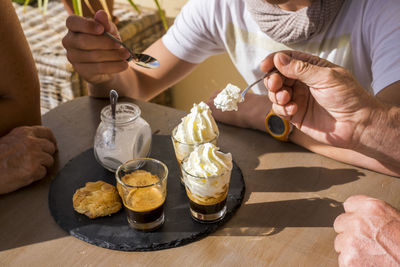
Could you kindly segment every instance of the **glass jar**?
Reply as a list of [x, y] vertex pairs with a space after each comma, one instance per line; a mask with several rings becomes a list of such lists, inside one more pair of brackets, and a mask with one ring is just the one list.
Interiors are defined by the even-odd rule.
[[115, 172], [120, 165], [129, 160], [136, 158], [144, 158], [149, 156], [152, 136], [149, 124], [140, 116], [141, 112], [140, 108], [136, 105], [131, 103], [118, 103], [116, 107], [116, 117], [114, 121], [112, 118], [111, 106], [109, 105], [103, 108], [101, 112], [101, 122], [98, 127], [97, 130], [94, 143], [94, 152], [96, 160], [105, 168], [113, 172]]

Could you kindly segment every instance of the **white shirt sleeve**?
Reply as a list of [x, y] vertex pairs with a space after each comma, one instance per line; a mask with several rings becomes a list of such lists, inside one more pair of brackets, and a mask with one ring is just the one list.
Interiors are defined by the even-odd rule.
[[375, 95], [380, 91], [391, 84], [400, 80], [400, 5], [398, 0], [386, 0], [378, 1], [374, 0], [367, 2], [370, 6], [365, 14], [365, 20], [366, 24], [363, 36], [365, 36], [364, 42], [371, 58], [372, 82], [372, 87]]
[[218, 31], [217, 27], [216, 18], [221, 16], [216, 16], [216, 12], [218, 7], [218, 0], [190, 0], [183, 8], [168, 31], [162, 38], [163, 43], [172, 54], [185, 61], [196, 64], [200, 63], [210, 56], [216, 54], [225, 52], [225, 49], [217, 31]]

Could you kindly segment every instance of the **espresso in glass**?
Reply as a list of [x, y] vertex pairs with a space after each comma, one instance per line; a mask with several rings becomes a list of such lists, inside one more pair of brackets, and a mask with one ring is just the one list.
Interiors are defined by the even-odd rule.
[[231, 173], [232, 171], [228, 170], [220, 175], [205, 177], [199, 177], [191, 174], [185, 170], [182, 163], [181, 167], [187, 195], [190, 203], [190, 211], [193, 218], [198, 221], [203, 222], [214, 222], [223, 218], [226, 213], [226, 200], [228, 192]]
[[[130, 192], [126, 198], [125, 203], [125, 209], [127, 213], [128, 221], [131, 224], [139, 223], [142, 224], [146, 224], [151, 223], [158, 220], [163, 220], [163, 211], [165, 199], [163, 195], [162, 189], [152, 186], [153, 187], [136, 188], [138, 189], [130, 191]], [[149, 184], [153, 183], [153, 180], [148, 181]], [[157, 183], [161, 179], [158, 179]]]
[[120, 166], [116, 174], [118, 191], [123, 201], [129, 225], [135, 229], [145, 231], [153, 231], [162, 225], [164, 221], [164, 205], [166, 198], [166, 187], [168, 172], [167, 167], [161, 162], [154, 159], [145, 158], [128, 161]]

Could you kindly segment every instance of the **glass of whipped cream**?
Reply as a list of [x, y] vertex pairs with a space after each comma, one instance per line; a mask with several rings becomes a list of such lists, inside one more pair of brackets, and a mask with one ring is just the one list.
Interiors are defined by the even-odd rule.
[[223, 218], [226, 213], [226, 202], [229, 186], [232, 168], [232, 157], [230, 153], [226, 154], [218, 151], [218, 147], [210, 143], [206, 143], [195, 148], [193, 152], [182, 161], [181, 168], [184, 180], [187, 195], [190, 202], [190, 211], [193, 219], [202, 222], [214, 222]]
[[[201, 101], [199, 104], [194, 104], [189, 114], [182, 119], [181, 123], [174, 128], [171, 136], [176, 157], [179, 165], [181, 165], [182, 160], [186, 157], [198, 146], [207, 143], [217, 144], [219, 133], [218, 127], [214, 119], [211, 114], [211, 111], [208, 105]], [[182, 173], [181, 175], [181, 182], [184, 183]]]

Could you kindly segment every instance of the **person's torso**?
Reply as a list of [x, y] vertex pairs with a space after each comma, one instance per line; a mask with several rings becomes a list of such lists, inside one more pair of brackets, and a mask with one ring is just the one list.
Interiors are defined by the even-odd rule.
[[[259, 68], [259, 64], [266, 56], [277, 51], [290, 49], [297, 50], [312, 54], [326, 59], [351, 71], [362, 85], [366, 89], [371, 91], [371, 83], [372, 79], [371, 68], [371, 63], [363, 45], [362, 38], [362, 12], [365, 1], [345, 1], [341, 9], [335, 19], [328, 28], [312, 38], [303, 42], [288, 46], [275, 41], [262, 32], [247, 10], [246, 5], [244, 0], [219, 0], [217, 7], [221, 9], [215, 12], [216, 28], [224, 46], [236, 67], [248, 83], [250, 83], [259, 78], [262, 74]], [[253, 90], [256, 93], [265, 94], [266, 90], [263, 84], [259, 83]]]

